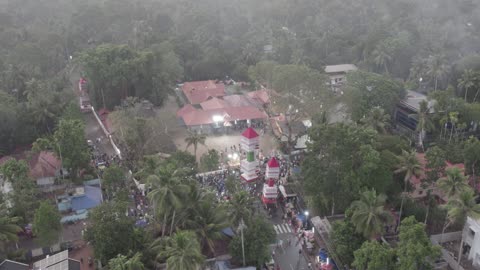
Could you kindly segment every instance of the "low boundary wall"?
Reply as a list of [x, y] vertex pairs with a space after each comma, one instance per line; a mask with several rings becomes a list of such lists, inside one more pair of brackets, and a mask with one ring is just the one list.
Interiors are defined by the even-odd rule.
[[93, 106], [91, 108], [92, 112], [101, 128], [107, 138], [109, 138], [110, 143], [120, 159], [122, 159], [121, 152], [113, 140], [112, 136], [111, 135], [106, 128], [96, 112]]

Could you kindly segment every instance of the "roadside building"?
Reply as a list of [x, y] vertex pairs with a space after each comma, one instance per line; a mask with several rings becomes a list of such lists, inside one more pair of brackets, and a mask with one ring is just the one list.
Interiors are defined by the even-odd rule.
[[57, 209], [64, 215], [61, 219], [61, 223], [66, 223], [86, 219], [88, 214], [88, 210], [93, 208], [99, 205], [103, 202], [103, 197], [101, 188], [100, 183], [101, 179], [92, 179], [94, 180], [85, 181], [83, 186], [79, 186], [75, 188], [73, 192], [68, 192], [65, 194], [57, 197]]
[[348, 72], [357, 71], [358, 69], [355, 65], [351, 64], [341, 64], [339, 65], [327, 65], [324, 70], [325, 72], [329, 77], [329, 85], [331, 86], [332, 90], [336, 91], [340, 89], [342, 85], [346, 83], [347, 78], [347, 74]]
[[427, 102], [429, 110], [428, 113], [432, 114], [434, 113], [433, 106], [436, 102], [433, 100], [429, 100], [427, 96], [421, 93], [415, 92], [416, 91], [406, 90], [407, 94], [404, 99], [400, 101], [396, 108], [394, 116], [394, 120], [396, 125], [401, 129], [411, 132], [415, 131], [418, 123], [418, 119], [417, 115], [420, 109], [420, 103], [423, 101]]
[[10, 260], [5, 260], [2, 262], [0, 262], [0, 270], [30, 270], [29, 265], [22, 263]]
[[69, 259], [68, 250], [63, 251], [50, 256], [49, 255], [45, 258], [34, 263], [33, 266], [33, 270], [81, 270], [81, 262], [77, 260], [70, 258]]
[[471, 260], [474, 267], [480, 267], [480, 220], [471, 217], [467, 217], [467, 220], [465, 224], [462, 232], [463, 244], [463, 254], [467, 255], [468, 259]]
[[[0, 165], [11, 159], [21, 160], [25, 160], [29, 168], [29, 174], [39, 187], [45, 187], [54, 185], [56, 179], [67, 173], [66, 169], [62, 169], [62, 165], [60, 160], [56, 157], [54, 153], [49, 151], [42, 151], [38, 153], [28, 152], [23, 152], [9, 156], [2, 157], [0, 160]], [[4, 181], [2, 186], [8, 185]], [[0, 181], [2, 178], [0, 175]]]

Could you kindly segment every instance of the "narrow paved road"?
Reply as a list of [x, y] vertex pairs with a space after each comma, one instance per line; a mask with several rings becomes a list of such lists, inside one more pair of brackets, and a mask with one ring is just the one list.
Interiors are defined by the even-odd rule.
[[[273, 218], [269, 218], [275, 231], [277, 236], [277, 241], [280, 240], [283, 242], [283, 245], [278, 247], [272, 247], [272, 252], [274, 251], [275, 268], [278, 264], [281, 270], [308, 270], [308, 263], [303, 252], [299, 255], [299, 250], [301, 250], [301, 244], [296, 245], [297, 241], [297, 237], [295, 235], [292, 227], [288, 224], [283, 222], [282, 217], [282, 209], [277, 209], [277, 214]], [[290, 244], [288, 244], [288, 240], [290, 240]]]
[[88, 112], [90, 113], [85, 113], [84, 117], [85, 125], [85, 135], [87, 139], [95, 143], [97, 138], [102, 138], [100, 143], [96, 143], [96, 146], [99, 147], [99, 153], [105, 153], [109, 156], [115, 155], [116, 153], [111, 144], [109, 140], [105, 135], [103, 131], [95, 117], [92, 112]]
[[[98, 122], [92, 112], [87, 112], [89, 113], [84, 113], [85, 131], [85, 135], [88, 140], [95, 142], [97, 138], [103, 138], [100, 143], [96, 143], [97, 147], [99, 147], [100, 153], [105, 153], [110, 156], [117, 154], [109, 142]], [[70, 69], [69, 74], [69, 79], [72, 86], [72, 90], [75, 94], [76, 101], [78, 104], [78, 82], [80, 78], [80, 72], [78, 67], [76, 65]]]

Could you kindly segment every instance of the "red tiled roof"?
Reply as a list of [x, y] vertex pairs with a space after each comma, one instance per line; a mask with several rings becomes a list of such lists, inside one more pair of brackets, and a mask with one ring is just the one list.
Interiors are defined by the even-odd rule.
[[196, 111], [196, 110], [191, 104], [187, 104], [177, 111], [177, 117], [183, 117], [185, 114]]
[[29, 162], [30, 170], [30, 175], [35, 179], [46, 177], [55, 177], [57, 172], [61, 167], [61, 161], [51, 152], [42, 151], [38, 154], [33, 155]]
[[223, 116], [225, 121], [243, 120], [252, 119], [264, 119], [268, 117], [265, 113], [254, 107], [229, 107], [225, 108], [205, 110], [199, 110], [186, 113], [182, 116], [184, 123], [188, 126], [212, 124], [214, 124], [213, 117], [214, 115], [218, 115]]
[[[414, 185], [419, 185], [421, 182], [421, 180], [426, 178], [425, 170], [426, 171], [427, 171], [426, 167], [427, 163], [426, 155], [423, 153], [417, 153], [417, 158], [422, 168], [422, 171], [420, 176], [419, 177], [413, 176], [410, 180], [410, 182]], [[446, 165], [445, 169], [451, 168], [452, 167], [456, 167], [463, 171], [464, 171], [465, 167], [463, 163], [455, 164], [452, 163], [448, 161], [445, 161], [445, 165]]]
[[274, 158], [276, 157], [273, 157], [268, 161], [267, 166], [271, 168], [276, 168], [280, 167], [280, 166], [276, 159]]
[[223, 100], [227, 103], [232, 107], [253, 106], [252, 105], [252, 104], [245, 95], [230, 95], [228, 96], [224, 96]]
[[228, 105], [225, 101], [220, 99], [216, 97], [215, 97], [208, 99], [208, 100], [201, 103], [200, 104], [203, 110], [218, 109], [228, 107]]
[[251, 92], [247, 93], [248, 96], [253, 99], [261, 103], [262, 105], [271, 103], [270, 102], [270, 101], [267, 90], [263, 89], [262, 90], [258, 90]]
[[53, 152], [43, 151], [39, 153], [35, 153], [30, 156], [26, 152], [19, 153], [13, 156], [5, 156], [0, 159], [0, 165], [11, 159], [21, 160], [25, 160], [29, 167], [30, 172], [29, 173], [31, 177], [35, 180], [39, 178], [48, 177], [55, 177], [57, 172], [61, 167], [61, 161], [55, 156]]
[[11, 159], [13, 159], [13, 157], [9, 156], [2, 156], [4, 157], [0, 158], [0, 166], [2, 165], [7, 161]]
[[242, 134], [243, 137], [245, 137], [249, 139], [255, 138], [259, 136], [258, 133], [252, 128], [250, 127], [246, 129]]
[[[432, 190], [432, 194], [436, 195], [446, 203], [447, 199], [442, 191], [437, 188], [435, 183], [428, 184], [425, 189], [422, 185], [422, 180], [426, 179], [426, 171], [429, 171], [426, 168], [427, 161], [426, 157], [424, 153], [417, 153], [417, 158], [422, 168], [421, 175], [418, 177], [413, 175], [410, 179], [410, 183], [414, 186], [414, 190], [410, 193], [412, 197], [417, 198], [425, 196], [426, 194], [425, 190]], [[464, 169], [464, 164], [453, 164], [449, 161], [445, 161], [446, 166], [445, 169], [456, 167], [463, 171]]]
[[205, 101], [210, 97], [221, 97], [225, 95], [225, 85], [222, 83], [215, 83], [215, 81], [209, 80], [207, 81], [203, 81], [185, 82], [182, 87], [182, 91], [191, 104], [199, 104]]
[[188, 126], [203, 125], [212, 124], [214, 123], [213, 118], [214, 115], [219, 115], [224, 117], [224, 118], [228, 117], [227, 112], [223, 109], [214, 109], [212, 110], [199, 110], [186, 113], [182, 116], [184, 123]]

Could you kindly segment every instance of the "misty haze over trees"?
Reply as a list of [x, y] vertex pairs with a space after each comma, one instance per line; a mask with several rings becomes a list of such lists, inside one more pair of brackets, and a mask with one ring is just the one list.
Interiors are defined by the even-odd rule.
[[[153, 268], [158, 262], [177, 266], [170, 269], [198, 269], [206, 259], [216, 255], [215, 246], [225, 228], [245, 227], [246, 244], [236, 234], [231, 242], [229, 251], [237, 261], [245, 244], [248, 264], [260, 266], [271, 259], [269, 245], [277, 237], [270, 221], [257, 214], [253, 203], [257, 198], [243, 189], [241, 180], [232, 176], [225, 180], [228, 202], [219, 199], [220, 189], [212, 191], [197, 183], [196, 173], [224, 168], [228, 150], [210, 148], [204, 143], [214, 137], [186, 125], [180, 127], [178, 113], [161, 111], [181, 82], [231, 79], [244, 83], [227, 90], [236, 94], [265, 87], [268, 100], [261, 105], [269, 124], [257, 128], [264, 138], [274, 134], [272, 120], [285, 123], [282, 134], [272, 139], [271, 153], [292, 154], [300, 134], [293, 135], [294, 124], [301, 124], [307, 150], [295, 166], [302, 167], [292, 178], [288, 172], [284, 180], [299, 190], [298, 194], [312, 215], [323, 216], [345, 214], [345, 220], [333, 224], [331, 237], [338, 262], [369, 270], [374, 263], [381, 269], [425, 269], [441, 254], [426, 235], [461, 228], [468, 214], [480, 215], [476, 200], [480, 159], [480, 141], [472, 136], [478, 129], [480, 114], [480, 0], [0, 0], [0, 158], [26, 148], [51, 152], [61, 159], [61, 180], [67, 187], [95, 175], [102, 179], [107, 201], [89, 214], [89, 224], [85, 238], [94, 247], [95, 257], [111, 270], [122, 269], [125, 264], [131, 269]], [[33, 222], [36, 234], [45, 233], [44, 243], [57, 242], [60, 225], [56, 208], [39, 200], [40, 192], [30, 177], [28, 163], [12, 159], [0, 167], [1, 174], [12, 183], [13, 194], [0, 198], [0, 244], [17, 241], [18, 227]], [[132, 180], [124, 175], [127, 168], [142, 183], [153, 189], [144, 199], [153, 205], [152, 231], [137, 230], [134, 219], [119, 219], [131, 202]], [[87, 88], [82, 92], [101, 117], [109, 112], [113, 129], [95, 138], [86, 137], [83, 131], [89, 128], [79, 109], [78, 78], [86, 79]], [[395, 112], [408, 90], [421, 92], [437, 102], [420, 102], [415, 113], [404, 116], [415, 121], [409, 136], [396, 134]], [[96, 145], [106, 138], [111, 136], [120, 147], [124, 159], [116, 166], [94, 170]], [[171, 127], [193, 131], [185, 139], [186, 149], [193, 149], [194, 155], [181, 151], [163, 156], [158, 155], [162, 138], [173, 148], [177, 148], [169, 133]], [[420, 181], [420, 171], [427, 172], [423, 191], [437, 184], [448, 195], [443, 205], [429, 192], [415, 201], [405, 194], [419, 188], [410, 182], [414, 175]], [[330, 87], [325, 65], [355, 64], [343, 89]], [[400, 241], [393, 247], [376, 243], [386, 227], [392, 225]], [[446, 169], [446, 162], [463, 165], [464, 171]], [[6, 198], [14, 203], [11, 211], [4, 210]], [[209, 152], [197, 159], [197, 147]], [[423, 252], [407, 253], [419, 244]], [[176, 95], [175, 111], [183, 97]], [[230, 117], [220, 116], [226, 128]], [[338, 112], [340, 120], [334, 121], [329, 117]], [[184, 108], [201, 106], [190, 101]], [[2, 231], [2, 224], [13, 225]]]

